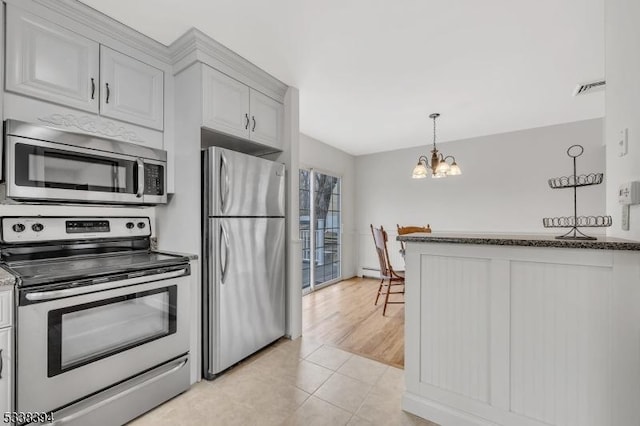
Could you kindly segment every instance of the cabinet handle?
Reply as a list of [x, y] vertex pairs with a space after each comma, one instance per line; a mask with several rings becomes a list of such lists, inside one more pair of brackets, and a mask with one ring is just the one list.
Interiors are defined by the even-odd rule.
[[2, 353], [3, 349], [0, 349], [0, 379], [2, 379], [3, 362]]
[[248, 129], [250, 121], [249, 118], [248, 114], [246, 112], [245, 116], [246, 120], [245, 129]]
[[109, 103], [110, 91], [109, 84], [107, 83], [105, 83], [106, 87], [106, 101], [104, 101], [108, 104]]
[[92, 100], [95, 99], [95, 83], [94, 78], [91, 78], [91, 98]]
[[255, 131], [256, 123], [255, 116], [252, 116], [253, 125], [252, 127], [252, 131]]

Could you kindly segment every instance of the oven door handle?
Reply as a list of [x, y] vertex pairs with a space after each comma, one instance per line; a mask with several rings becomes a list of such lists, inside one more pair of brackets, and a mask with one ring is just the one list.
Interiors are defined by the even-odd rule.
[[40, 302], [52, 300], [79, 295], [86, 294], [138, 284], [148, 282], [174, 278], [190, 274], [188, 268], [183, 268], [178, 270], [169, 272], [152, 275], [148, 275], [127, 279], [119, 279], [115, 281], [99, 284], [92, 284], [81, 287], [55, 290], [39, 292], [37, 291], [26, 293], [25, 297], [28, 301], [35, 302]]
[[144, 163], [142, 159], [138, 158], [139, 159], [136, 159], [137, 166], [138, 186], [137, 190], [136, 197], [140, 198], [144, 195], [145, 185], [144, 167]]

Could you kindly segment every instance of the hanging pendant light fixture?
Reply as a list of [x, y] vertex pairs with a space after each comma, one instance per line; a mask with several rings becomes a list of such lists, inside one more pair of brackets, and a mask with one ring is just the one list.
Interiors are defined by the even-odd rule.
[[[433, 113], [428, 116], [433, 120], [433, 147], [430, 161], [426, 156], [422, 155], [419, 157], [418, 162], [414, 169], [413, 168], [412, 178], [417, 179], [426, 178], [430, 173], [432, 178], [440, 178], [448, 176], [461, 175], [462, 173], [453, 156], [443, 156], [443, 154], [439, 153], [436, 147], [436, 119], [441, 115], [438, 113]], [[451, 158], [451, 165], [446, 161]]]

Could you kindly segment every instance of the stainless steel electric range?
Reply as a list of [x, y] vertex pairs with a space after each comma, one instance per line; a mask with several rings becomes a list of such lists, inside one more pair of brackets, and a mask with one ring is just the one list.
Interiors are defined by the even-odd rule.
[[145, 217], [4, 217], [0, 219], [2, 236], [1, 254], [4, 265], [18, 277], [16, 296], [16, 412], [51, 412], [54, 419], [64, 425], [121, 425], [189, 388], [189, 294], [190, 270], [188, 257], [150, 252], [150, 219]]

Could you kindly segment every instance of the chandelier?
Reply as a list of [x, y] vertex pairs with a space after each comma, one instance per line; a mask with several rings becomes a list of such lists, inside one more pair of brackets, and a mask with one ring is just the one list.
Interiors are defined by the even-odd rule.
[[[438, 113], [433, 113], [428, 116], [433, 120], [433, 147], [430, 161], [424, 154], [420, 156], [417, 164], [413, 170], [412, 178], [417, 179], [426, 178], [429, 173], [428, 169], [431, 169], [431, 178], [442, 178], [447, 176], [460, 175], [462, 173], [453, 156], [443, 156], [443, 154], [439, 153], [436, 147], [436, 119], [441, 115]], [[451, 163], [447, 162], [450, 158]]]

